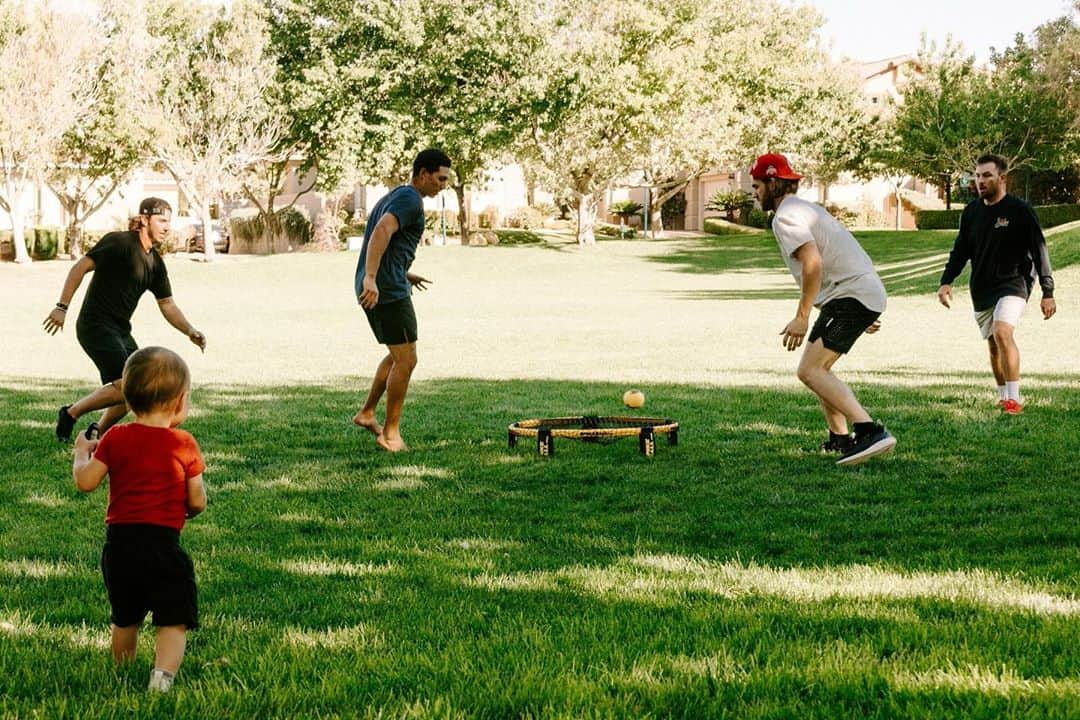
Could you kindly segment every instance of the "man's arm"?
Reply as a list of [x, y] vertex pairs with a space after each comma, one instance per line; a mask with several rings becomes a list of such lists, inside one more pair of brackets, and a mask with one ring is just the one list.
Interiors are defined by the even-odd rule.
[[806, 242], [797, 248], [792, 256], [801, 263], [801, 294], [795, 318], [781, 331], [783, 345], [790, 351], [797, 349], [802, 343], [809, 327], [809, 318], [815, 299], [820, 291], [822, 271], [822, 259], [815, 242]]
[[66, 319], [67, 307], [71, 302], [85, 275], [94, 270], [96, 266], [94, 260], [87, 256], [84, 256], [73, 265], [66, 278], [57, 304], [44, 321], [43, 326], [47, 333], [54, 335], [58, 330], [62, 330]]
[[1029, 235], [1029, 252], [1033, 264], [1033, 268], [1037, 275], [1042, 293], [1042, 298], [1040, 307], [1045, 319], [1050, 319], [1056, 312], [1056, 302], [1054, 298], [1055, 283], [1053, 279], [1046, 241], [1034, 211], [1029, 208], [1029, 220], [1031, 227]]
[[372, 309], [377, 305], [379, 293], [376, 282], [376, 277], [381, 260], [393, 235], [400, 227], [398, 219], [391, 213], [387, 212], [380, 219], [370, 236], [366, 253], [365, 274], [362, 283], [362, 290], [358, 300], [364, 309]]
[[970, 258], [971, 251], [970, 242], [966, 239], [968, 234], [965, 230], [966, 211], [961, 214], [959, 230], [948, 260], [939, 282], [938, 298], [940, 303], [947, 308], [951, 307], [951, 297], [952, 283], [960, 274]]
[[206, 338], [202, 333], [194, 328], [171, 297], [158, 300], [159, 309], [164, 318], [175, 328], [188, 337], [190, 341], [204, 351], [206, 346]]

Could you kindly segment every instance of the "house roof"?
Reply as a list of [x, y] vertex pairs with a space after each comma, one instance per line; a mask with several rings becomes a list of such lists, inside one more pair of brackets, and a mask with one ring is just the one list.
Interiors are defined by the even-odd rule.
[[914, 65], [917, 70], [920, 66], [917, 56], [912, 54], [904, 54], [877, 60], [862, 62], [851, 62], [850, 66], [865, 80], [890, 72], [903, 65]]

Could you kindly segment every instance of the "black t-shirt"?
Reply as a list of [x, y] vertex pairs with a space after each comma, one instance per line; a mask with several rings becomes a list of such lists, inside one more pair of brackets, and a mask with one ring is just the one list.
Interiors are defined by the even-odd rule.
[[127, 334], [131, 331], [130, 320], [143, 293], [149, 289], [158, 300], [172, 297], [172, 292], [165, 264], [155, 248], [147, 252], [143, 248], [137, 232], [113, 232], [105, 235], [86, 255], [95, 262], [95, 269], [78, 317], [78, 325], [101, 326]]
[[981, 311], [993, 308], [1000, 298], [1012, 295], [1028, 299], [1036, 276], [1040, 284], [1044, 298], [1053, 297], [1054, 285], [1045, 240], [1033, 210], [1026, 202], [1007, 193], [998, 203], [987, 205], [979, 198], [969, 203], [962, 213], [959, 232], [941, 279], [941, 284], [951, 284], [970, 259], [972, 267], [970, 289], [975, 311]]

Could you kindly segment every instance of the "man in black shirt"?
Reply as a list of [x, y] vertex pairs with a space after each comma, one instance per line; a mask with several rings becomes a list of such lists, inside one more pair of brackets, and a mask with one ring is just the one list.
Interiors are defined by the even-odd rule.
[[167, 270], [154, 245], [161, 242], [169, 232], [172, 209], [165, 200], [151, 197], [142, 201], [137, 218], [128, 232], [114, 232], [106, 235], [72, 267], [64, 284], [59, 301], [42, 324], [47, 332], [53, 335], [64, 327], [68, 307], [85, 274], [94, 272], [77, 320], [76, 329], [79, 343], [98, 368], [103, 387], [58, 412], [56, 434], [59, 440], [68, 442], [77, 419], [86, 413], [105, 408], [96, 430], [100, 435], [126, 415], [128, 410], [120, 387], [125, 360], [138, 348], [131, 334], [130, 320], [143, 293], [148, 289], [156, 296], [160, 311], [167, 321], [204, 351], [206, 344], [205, 336], [191, 325], [173, 300]]
[[1014, 337], [1014, 331], [1037, 278], [1042, 290], [1041, 310], [1045, 320], [1055, 315], [1054, 284], [1045, 240], [1033, 210], [1026, 202], [1006, 193], [1004, 182], [1007, 166], [1006, 160], [998, 155], [987, 154], [977, 158], [976, 181], [979, 197], [970, 203], [962, 213], [959, 232], [941, 278], [938, 299], [947, 308], [951, 302], [951, 284], [970, 260], [972, 266], [970, 288], [976, 319], [983, 336], [988, 342], [991, 367], [998, 385], [999, 405], [1004, 412], [1015, 415], [1023, 412], [1023, 402], [1019, 392], [1020, 356]]

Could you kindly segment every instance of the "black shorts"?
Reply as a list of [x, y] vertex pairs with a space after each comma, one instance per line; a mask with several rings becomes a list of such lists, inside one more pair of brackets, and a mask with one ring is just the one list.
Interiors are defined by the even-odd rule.
[[378, 342], [385, 345], [399, 345], [415, 342], [417, 338], [417, 322], [411, 298], [407, 298], [377, 305], [372, 309], [364, 309], [370, 326]]
[[190, 631], [198, 627], [197, 591], [192, 561], [179, 544], [179, 532], [171, 528], [152, 525], [109, 525], [101, 560], [101, 568], [111, 607], [111, 622], [120, 628], [141, 624], [148, 612], [153, 611], [152, 625], [157, 626], [185, 625]]
[[878, 319], [881, 313], [871, 310], [853, 298], [838, 298], [828, 302], [823, 306], [807, 340], [808, 344], [820, 337], [824, 346], [832, 351], [843, 354], [848, 352], [861, 334]]
[[77, 336], [80, 344], [98, 369], [102, 383], [107, 384], [121, 379], [127, 358], [139, 348], [132, 336], [112, 329], [100, 327], [84, 331], [80, 328], [77, 329]]

